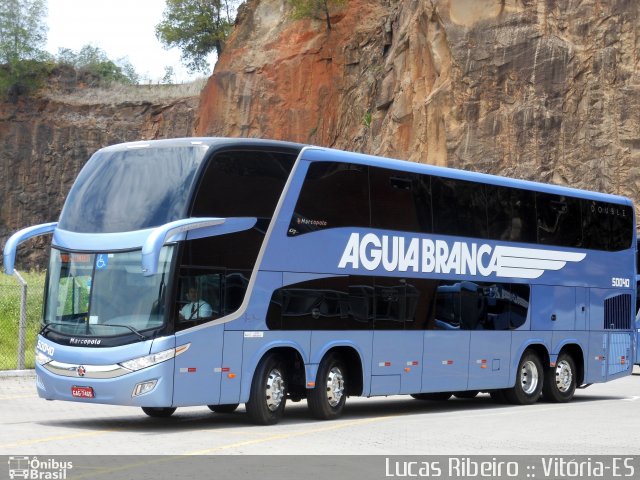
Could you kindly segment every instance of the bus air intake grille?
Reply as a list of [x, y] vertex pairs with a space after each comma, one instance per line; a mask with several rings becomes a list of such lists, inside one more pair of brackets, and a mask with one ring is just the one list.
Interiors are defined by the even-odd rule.
[[604, 329], [630, 329], [631, 323], [631, 294], [622, 294], [606, 299], [604, 303]]

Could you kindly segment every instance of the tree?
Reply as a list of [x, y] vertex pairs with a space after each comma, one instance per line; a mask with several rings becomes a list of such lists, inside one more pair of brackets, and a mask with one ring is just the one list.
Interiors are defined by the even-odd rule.
[[155, 28], [156, 35], [160, 42], [167, 48], [177, 47], [182, 50], [182, 61], [191, 73], [199, 71], [205, 73], [209, 71], [209, 65], [206, 58], [214, 50], [219, 57], [226, 39], [232, 31], [236, 0], [167, 0], [162, 20]]
[[45, 54], [42, 49], [46, 42], [47, 27], [44, 22], [47, 12], [45, 0], [1, 0], [0, 5], [0, 63], [9, 65], [21, 60], [41, 60]]
[[109, 59], [105, 51], [98, 47], [89, 44], [84, 46], [77, 52], [67, 48], [59, 48], [57, 58], [57, 63], [70, 65], [79, 71], [88, 73], [96, 77], [99, 81], [108, 83], [113, 82], [128, 84], [136, 84], [140, 82], [140, 77], [135, 70], [133, 66], [126, 57], [113, 61]]
[[47, 12], [45, 0], [1, 0], [0, 8], [0, 93], [14, 97], [38, 86], [42, 78], [46, 73], [47, 65], [43, 62], [50, 57], [43, 49], [46, 42], [47, 27], [44, 22]]
[[165, 74], [163, 78], [161, 83], [166, 84], [172, 84], [174, 81], [175, 74], [174, 69], [172, 66], [165, 66]]
[[330, 8], [337, 7], [345, 4], [347, 0], [288, 0], [293, 9], [293, 18], [297, 19], [308, 18], [325, 18], [327, 29], [331, 31], [330, 12]]

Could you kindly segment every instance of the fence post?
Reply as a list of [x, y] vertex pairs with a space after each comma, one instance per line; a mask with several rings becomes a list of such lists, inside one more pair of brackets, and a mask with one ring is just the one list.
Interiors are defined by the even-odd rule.
[[25, 369], [25, 353], [26, 335], [27, 313], [27, 283], [19, 273], [18, 271], [14, 269], [14, 273], [22, 286], [21, 299], [20, 316], [18, 334], [18, 362], [17, 369], [21, 370]]

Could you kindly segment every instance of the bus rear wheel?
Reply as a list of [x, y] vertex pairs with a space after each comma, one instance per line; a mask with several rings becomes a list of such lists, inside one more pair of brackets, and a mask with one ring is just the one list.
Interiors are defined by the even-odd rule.
[[216, 413], [232, 413], [238, 408], [239, 404], [224, 404], [220, 405], [208, 405], [208, 408], [212, 411]]
[[561, 353], [558, 358], [555, 367], [552, 367], [547, 370], [544, 381], [543, 395], [545, 400], [555, 403], [564, 403], [569, 401], [573, 398], [577, 384], [575, 363], [572, 357], [565, 353]]
[[331, 353], [322, 360], [317, 373], [315, 387], [309, 391], [307, 400], [308, 406], [313, 416], [318, 419], [327, 420], [338, 418], [342, 413], [346, 401], [347, 393], [347, 382], [346, 369], [340, 356], [335, 353]]
[[537, 402], [541, 395], [542, 391], [544, 375], [542, 364], [537, 354], [531, 350], [526, 350], [519, 363], [516, 376], [516, 381], [514, 387], [504, 390], [505, 399], [510, 403], [518, 405], [528, 405]]
[[176, 410], [176, 408], [170, 407], [141, 407], [144, 413], [149, 416], [155, 418], [167, 418], [171, 416]]
[[251, 391], [249, 400], [246, 404], [246, 410], [253, 423], [260, 425], [272, 425], [277, 423], [283, 415], [286, 402], [287, 388], [285, 377], [286, 370], [283, 361], [277, 354], [271, 353], [264, 357], [259, 364], [252, 380]]

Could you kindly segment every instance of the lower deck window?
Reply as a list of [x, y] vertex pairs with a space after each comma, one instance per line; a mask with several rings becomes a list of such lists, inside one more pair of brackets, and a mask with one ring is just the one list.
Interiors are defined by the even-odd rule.
[[464, 281], [460, 282], [425, 279], [354, 276], [342, 276], [317, 279], [283, 287], [273, 292], [267, 316], [267, 326], [271, 329], [294, 330], [444, 330], [510, 330], [520, 328], [526, 321], [529, 304], [529, 285]]

